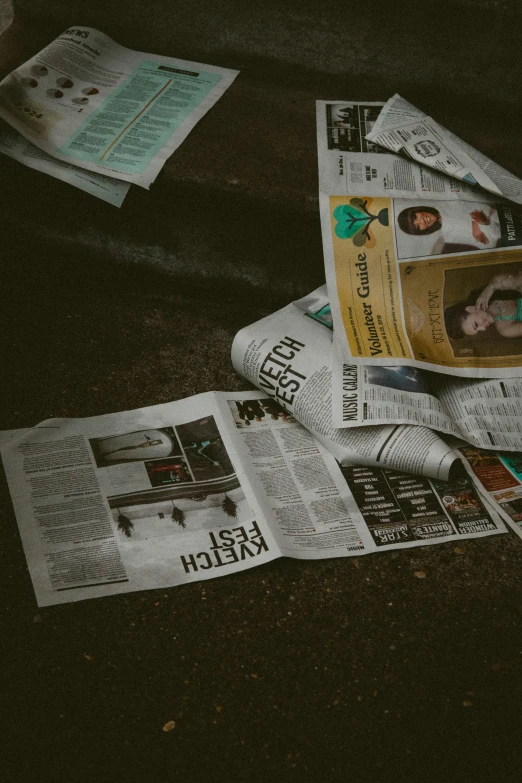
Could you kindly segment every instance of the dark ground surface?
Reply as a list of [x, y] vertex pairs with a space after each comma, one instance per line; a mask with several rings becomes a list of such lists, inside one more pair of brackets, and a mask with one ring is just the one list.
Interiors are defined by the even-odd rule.
[[[259, 780], [517, 780], [522, 772], [519, 724], [522, 677], [522, 542], [513, 534], [394, 553], [310, 563], [281, 560], [244, 573], [196, 584], [37, 609], [5, 483], [1, 484], [2, 552], [1, 558], [3, 765], [7, 780]], [[47, 260], [44, 267], [17, 256], [14, 244], [4, 266], [2, 319], [4, 400], [0, 428], [30, 425], [45, 417], [91, 415], [165, 401], [212, 388], [241, 389], [248, 386], [230, 370], [228, 351], [234, 331], [264, 313], [249, 302], [206, 297], [205, 305], [176, 292], [172, 284], [141, 269]], [[172, 719], [176, 728], [166, 733], [161, 728]]]
[[[323, 282], [315, 157], [314, 98], [384, 100], [396, 90], [521, 176], [519, 6], [504, 0], [401, 7], [376, 3], [339, 5], [325, 0], [324, 8], [310, 2], [254, 4], [241, 21], [234, 1], [188, 5], [156, 1], [157, 13], [144, 15], [142, 5], [130, 2], [127, 16], [116, 2], [18, 1], [30, 20], [13, 25], [0, 56], [0, 67], [27, 57], [69, 24], [99, 22], [122, 43], [242, 69], [240, 78], [171, 159], [149, 193], [133, 188], [120, 212], [10, 161], [2, 161], [1, 358], [0, 429], [29, 426], [51, 416], [89, 416], [154, 404], [213, 389], [240, 390], [249, 386], [232, 371], [228, 354], [235, 331]], [[522, 777], [520, 726], [522, 694], [522, 541], [513, 534], [363, 557], [304, 563], [284, 559], [238, 574], [196, 584], [37, 609], [4, 478], [0, 479], [0, 587], [1, 675], [0, 778], [11, 781], [247, 781], [516, 781]], [[180, 16], [181, 27], [164, 23], [165, 8]]]

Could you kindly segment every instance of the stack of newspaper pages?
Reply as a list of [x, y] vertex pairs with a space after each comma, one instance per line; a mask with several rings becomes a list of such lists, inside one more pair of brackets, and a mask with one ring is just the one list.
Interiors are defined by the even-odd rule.
[[38, 54], [9, 74], [0, 85], [0, 151], [32, 168], [49, 174], [119, 207], [122, 203], [132, 182], [148, 189], [166, 161], [205, 113], [211, 108], [236, 77], [237, 71], [130, 50], [119, 45], [98, 30], [76, 25], [68, 29]]
[[318, 292], [316, 318], [329, 310], [333, 330], [332, 415], [335, 427], [412, 423], [438, 431], [458, 455], [481, 492], [491, 500], [502, 517], [519, 533], [522, 517], [522, 348], [522, 182], [514, 176], [396, 94], [387, 103], [317, 102], [317, 120], [321, 220], [328, 292]]
[[209, 392], [184, 400], [133, 411], [75, 420], [51, 419], [32, 428], [1, 433], [2, 456], [37, 600], [46, 605], [206, 579], [245, 569], [282, 556], [304, 559], [359, 556], [373, 552], [506, 533], [505, 522], [518, 532], [522, 516], [522, 427], [519, 368], [522, 353], [522, 267], [516, 256], [521, 239], [521, 183], [396, 95], [387, 105], [320, 101], [317, 106], [321, 214], [327, 285], [239, 332], [232, 345], [232, 365], [257, 388], [243, 393]]

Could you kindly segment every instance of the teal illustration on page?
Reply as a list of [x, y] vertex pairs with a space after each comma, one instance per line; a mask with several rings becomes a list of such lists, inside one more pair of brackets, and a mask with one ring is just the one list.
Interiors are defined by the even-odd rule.
[[80, 127], [58, 151], [76, 160], [108, 165], [112, 169], [123, 173], [140, 174], [144, 171], [161, 148], [222, 78], [221, 74], [202, 71], [194, 71], [162, 65], [160, 61], [142, 61], [117, 89], [112, 92], [95, 112], [88, 116]]
[[513, 453], [505, 452], [503, 453], [498, 453], [498, 455], [504, 464], [515, 476], [522, 483], [522, 456], [518, 453]]
[[306, 312], [305, 315], [321, 323], [329, 329], [333, 330], [333, 318], [331, 314], [331, 308], [329, 303], [318, 310], [314, 312]]

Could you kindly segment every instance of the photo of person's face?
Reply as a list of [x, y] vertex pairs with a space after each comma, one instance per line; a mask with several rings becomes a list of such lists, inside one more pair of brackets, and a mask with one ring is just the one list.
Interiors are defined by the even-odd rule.
[[416, 228], [421, 231], [428, 229], [436, 223], [438, 219], [433, 213], [424, 211], [420, 211], [414, 213], [413, 223]]
[[488, 312], [481, 310], [474, 306], [466, 306], [466, 315], [461, 324], [461, 328], [463, 333], [468, 336], [473, 336], [479, 332], [486, 331], [494, 321], [493, 316]]

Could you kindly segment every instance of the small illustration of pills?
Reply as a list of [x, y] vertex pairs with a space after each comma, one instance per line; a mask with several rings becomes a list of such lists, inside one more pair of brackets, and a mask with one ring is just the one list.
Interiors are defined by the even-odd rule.
[[46, 76], [48, 73], [48, 68], [42, 65], [33, 65], [31, 69], [31, 73], [36, 76], [41, 78]]

